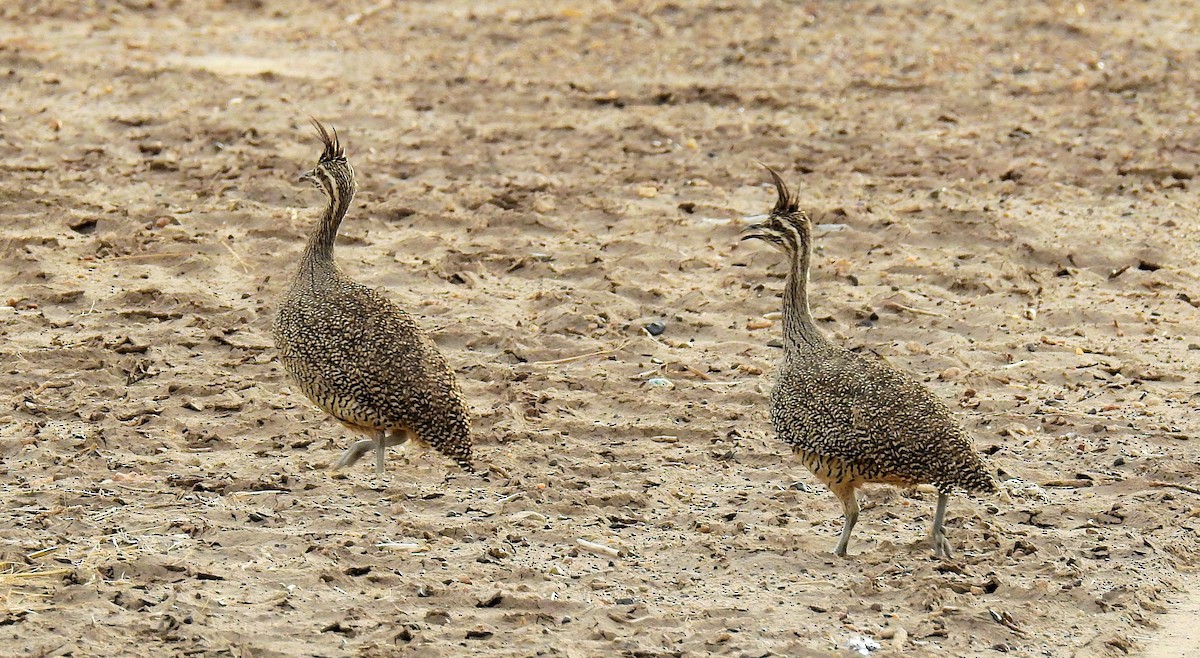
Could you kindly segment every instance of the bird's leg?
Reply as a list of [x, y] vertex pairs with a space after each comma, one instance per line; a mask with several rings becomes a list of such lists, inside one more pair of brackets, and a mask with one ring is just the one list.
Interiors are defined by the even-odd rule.
[[932, 540], [935, 557], [940, 558], [948, 558], [952, 557], [952, 553], [950, 544], [946, 536], [944, 524], [946, 508], [949, 497], [947, 493], [939, 491], [939, 495], [934, 519], [932, 527]]
[[402, 445], [410, 439], [410, 431], [406, 427], [399, 430], [394, 430], [381, 431], [377, 436], [377, 440], [374, 442], [376, 451], [376, 468], [377, 476], [382, 477], [385, 470], [385, 464], [386, 448], [390, 446]]
[[[362, 439], [354, 443], [345, 451], [340, 459], [330, 470], [337, 470], [354, 464], [368, 451], [375, 447], [377, 443], [376, 437], [367, 439]], [[375, 431], [363, 432], [373, 437], [382, 436], [382, 432]]]
[[845, 518], [845, 524], [838, 544], [835, 550], [835, 556], [846, 557], [850, 536], [858, 518], [859, 508], [853, 483], [838, 483], [830, 487], [832, 492], [838, 497], [843, 506]]

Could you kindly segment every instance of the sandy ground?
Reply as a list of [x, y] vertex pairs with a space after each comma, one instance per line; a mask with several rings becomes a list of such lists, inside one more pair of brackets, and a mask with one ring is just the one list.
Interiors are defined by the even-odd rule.
[[1194, 580], [1190, 583], [1191, 589], [1182, 600], [1174, 600], [1170, 602], [1171, 609], [1166, 616], [1158, 618], [1160, 629], [1154, 634], [1144, 655], [1147, 658], [1190, 658], [1200, 646], [1200, 629], [1195, 621], [1200, 618], [1200, 582]]
[[[878, 656], [1121, 656], [1166, 648], [1157, 620], [1185, 600], [1200, 551], [1200, 496], [1183, 488], [1200, 481], [1200, 378], [1197, 79], [1199, 9], [1182, 3], [1029, 3], [517, 2], [345, 3], [13, 0], [0, 5], [0, 335], [0, 656], [809, 656], [842, 655], [858, 636], [879, 642]], [[953, 499], [948, 529], [958, 557], [939, 563], [925, 541], [934, 495], [870, 487], [848, 560], [830, 554], [842, 521], [840, 507], [772, 436], [765, 408], [777, 365], [782, 262], [760, 243], [739, 243], [738, 217], [765, 212], [775, 200], [757, 160], [779, 168], [820, 222], [814, 310], [829, 335], [918, 375], [956, 410], [1000, 474], [1028, 484], [1012, 501]], [[474, 413], [479, 464], [496, 467], [486, 480], [462, 474], [432, 453], [393, 455], [388, 486], [377, 488], [368, 461], [336, 477], [325, 470], [352, 438], [288, 386], [270, 345], [270, 319], [322, 201], [296, 178], [320, 153], [307, 115], [337, 126], [362, 185], [338, 247], [343, 268], [366, 283], [384, 287], [430, 329], [460, 376]], [[617, 549], [617, 556], [589, 552], [579, 538]], [[642, 327], [666, 322], [656, 339]]]

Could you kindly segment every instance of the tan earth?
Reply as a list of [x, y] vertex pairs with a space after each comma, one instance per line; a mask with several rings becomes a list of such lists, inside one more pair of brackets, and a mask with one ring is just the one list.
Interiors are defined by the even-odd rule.
[[[1187, 601], [1200, 555], [1200, 264], [1197, 5], [1188, 3], [764, 2], [379, 2], [9, 0], [0, 5], [0, 260], [3, 406], [0, 411], [0, 656], [844, 656], [861, 637], [879, 643], [875, 656], [1121, 656], [1168, 649], [1159, 621]], [[766, 212], [775, 196], [757, 160], [781, 170], [819, 222], [813, 305], [824, 330], [845, 346], [875, 353], [923, 380], [956, 411], [1011, 491], [1011, 500], [953, 498], [947, 523], [956, 558], [934, 561], [927, 538], [934, 494], [869, 487], [847, 559], [833, 557], [842, 509], [771, 433], [766, 400], [779, 362], [781, 257], [760, 242], [739, 243], [740, 217]], [[282, 376], [269, 324], [323, 200], [297, 178], [321, 151], [309, 115], [337, 128], [362, 185], [337, 251], [345, 271], [388, 292], [427, 326], [457, 372], [473, 408], [480, 479], [431, 452], [392, 450], [387, 487], [377, 488], [370, 458], [341, 474], [327, 470], [354, 437], [306, 401]]]

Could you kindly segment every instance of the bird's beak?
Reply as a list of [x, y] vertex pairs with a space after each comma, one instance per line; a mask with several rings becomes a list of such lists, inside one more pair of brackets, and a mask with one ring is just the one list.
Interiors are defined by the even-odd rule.
[[300, 175], [299, 182], [315, 182], [315, 177], [313, 171], [309, 170]]
[[741, 240], [743, 241], [751, 239], [761, 239], [765, 237], [764, 230], [765, 228], [763, 224], [753, 224], [747, 226], [742, 229], [742, 236]]

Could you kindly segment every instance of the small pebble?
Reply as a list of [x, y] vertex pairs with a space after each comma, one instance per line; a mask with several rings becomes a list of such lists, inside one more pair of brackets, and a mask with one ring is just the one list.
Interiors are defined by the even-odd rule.
[[651, 336], [658, 336], [664, 333], [666, 329], [666, 325], [665, 322], [659, 321], [654, 321], [645, 325], [645, 329]]
[[676, 387], [669, 379], [658, 377], [647, 380], [647, 382], [650, 386], [670, 389]]
[[503, 602], [504, 598], [501, 592], [497, 591], [489, 598], [485, 600], [479, 601], [476, 605], [477, 608], [492, 608], [498, 606]]
[[637, 188], [637, 192], [638, 196], [645, 198], [653, 198], [657, 196], [658, 190], [653, 186], [642, 186]]
[[881, 648], [880, 644], [871, 638], [864, 636], [856, 636], [850, 638], [845, 647], [852, 652], [865, 656], [876, 650]]
[[527, 525], [542, 525], [547, 521], [547, 517], [541, 513], [526, 510], [514, 513], [510, 518], [511, 522]]

